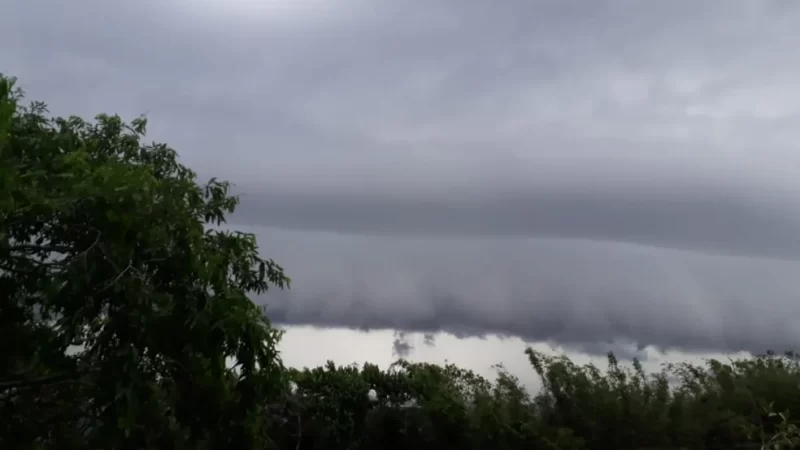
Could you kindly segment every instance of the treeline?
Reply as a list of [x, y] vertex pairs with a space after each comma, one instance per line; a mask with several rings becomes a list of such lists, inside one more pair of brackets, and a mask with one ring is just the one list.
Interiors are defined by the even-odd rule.
[[517, 378], [500, 368], [496, 379], [491, 381], [452, 365], [413, 364], [401, 360], [385, 372], [370, 364], [359, 367], [329, 364], [325, 367], [287, 372], [294, 388], [279, 412], [280, 432], [273, 434], [278, 448], [334, 449], [391, 449], [410, 448], [433, 449], [721, 449], [792, 448], [800, 443], [794, 422], [786, 411], [800, 409], [800, 366], [794, 354], [779, 355], [771, 354], [721, 363], [712, 359], [702, 366], [685, 363], [666, 366], [658, 374], [646, 374], [636, 360], [625, 367], [609, 354], [607, 368], [601, 369], [592, 365], [578, 366], [565, 356], [550, 356], [529, 349], [525, 352], [544, 387], [532, 396], [521, 386]]
[[11, 78], [0, 76], [0, 449], [410, 449], [674, 449], [787, 448], [800, 443], [794, 421], [787, 411], [800, 411], [800, 372], [795, 354], [775, 355], [702, 365], [678, 364], [648, 376], [636, 362], [624, 368], [610, 355], [608, 369], [576, 365], [568, 359], [526, 351], [532, 368], [542, 380], [543, 391], [528, 394], [515, 377], [501, 369], [493, 381], [456, 367], [399, 362], [389, 368], [328, 365], [300, 371], [284, 367], [276, 347], [281, 336], [250, 297], [291, 283], [280, 265], [259, 255], [263, 253], [253, 235], [228, 231], [222, 225], [239, 201], [228, 194], [229, 184], [213, 179], [202, 185], [168, 145], [144, 142], [146, 122], [142, 117], [125, 124], [118, 116], [99, 115], [92, 122], [76, 117], [50, 117], [44, 103], [23, 104], [24, 97]]

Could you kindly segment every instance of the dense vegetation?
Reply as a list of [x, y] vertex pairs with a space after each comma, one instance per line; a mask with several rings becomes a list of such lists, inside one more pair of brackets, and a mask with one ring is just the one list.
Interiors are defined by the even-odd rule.
[[528, 394], [515, 377], [500, 368], [494, 381], [451, 365], [441, 366], [400, 361], [384, 370], [370, 364], [297, 370], [284, 367], [276, 348], [281, 336], [249, 296], [290, 283], [279, 264], [260, 258], [254, 236], [221, 230], [219, 226], [238, 201], [228, 194], [228, 183], [213, 180], [200, 186], [194, 173], [177, 162], [176, 153], [166, 145], [144, 142], [146, 120], [139, 118], [127, 125], [118, 116], [99, 115], [94, 121], [49, 116], [43, 103], [25, 104], [12, 79], [0, 78], [0, 449], [266, 449], [625, 449], [790, 447], [800, 442], [793, 420], [785, 411], [800, 411], [800, 364], [794, 354], [764, 356], [742, 360], [668, 366], [659, 374], [646, 374], [637, 362], [625, 368], [610, 355], [606, 371], [528, 350], [525, 354], [544, 385], [540, 392]]

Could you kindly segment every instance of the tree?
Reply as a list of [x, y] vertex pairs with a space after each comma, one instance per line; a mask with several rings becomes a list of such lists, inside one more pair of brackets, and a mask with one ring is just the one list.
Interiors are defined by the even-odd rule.
[[276, 348], [280, 334], [247, 295], [265, 292], [270, 284], [282, 288], [290, 283], [279, 264], [259, 257], [255, 236], [220, 229], [238, 201], [228, 194], [229, 183], [213, 180], [200, 187], [193, 172], [179, 163], [175, 151], [163, 143], [144, 144], [146, 120], [140, 117], [126, 124], [119, 116], [99, 115], [93, 120], [49, 117], [44, 103], [21, 104], [24, 97], [12, 78], [0, 77], [0, 448], [268, 448], [267, 401], [285, 389], [284, 370]]

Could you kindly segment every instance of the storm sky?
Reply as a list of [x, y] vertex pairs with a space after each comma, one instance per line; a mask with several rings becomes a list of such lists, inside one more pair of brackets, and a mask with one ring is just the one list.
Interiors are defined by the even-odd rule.
[[[274, 321], [283, 325], [399, 331], [384, 346], [402, 354], [440, 345], [436, 332], [461, 338], [493, 335], [557, 345], [591, 354], [613, 349], [703, 352], [797, 348], [800, 335], [800, 95], [800, 4], [787, 0], [629, 1], [505, 0], [500, 2], [352, 0], [169, 0], [141, 2], [12, 0], [0, 12], [0, 72], [19, 77], [30, 98], [46, 101], [54, 114], [120, 113], [127, 118], [148, 114], [151, 139], [170, 143], [203, 178], [217, 176], [234, 182], [243, 202], [228, 225], [258, 234], [263, 253], [284, 265], [294, 282], [291, 290], [261, 297]], [[366, 346], [372, 334], [355, 333], [348, 346]], [[418, 346], [406, 341], [418, 332]]]

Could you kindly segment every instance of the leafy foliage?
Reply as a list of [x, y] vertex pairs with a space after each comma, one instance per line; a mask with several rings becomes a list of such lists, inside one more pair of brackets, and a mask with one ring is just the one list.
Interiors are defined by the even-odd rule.
[[[285, 429], [279, 448], [330, 449], [416, 448], [429, 449], [609, 449], [725, 449], [794, 448], [800, 445], [800, 432], [787, 411], [800, 408], [800, 363], [793, 353], [780, 356], [773, 353], [726, 363], [711, 359], [704, 365], [681, 364], [667, 366], [657, 374], [646, 374], [637, 360], [625, 368], [609, 353], [606, 371], [592, 365], [579, 366], [564, 356], [551, 356], [528, 349], [527, 355], [543, 386], [541, 391], [531, 396], [517, 379], [499, 367], [494, 382], [452, 365], [441, 366], [400, 361], [384, 372], [373, 365], [336, 367], [332, 362], [325, 367], [289, 372], [299, 389], [293, 394], [295, 422], [305, 424], [301, 434], [291, 427]], [[378, 394], [375, 401], [368, 401], [367, 392], [373, 388]]]
[[176, 153], [166, 145], [142, 143], [147, 121], [139, 117], [128, 126], [118, 116], [99, 115], [92, 124], [79, 118], [48, 118], [43, 103], [21, 106], [22, 95], [11, 78], [0, 78], [0, 269], [0, 330], [1, 447], [112, 448], [154, 446], [161, 448], [217, 448], [266, 445], [266, 424], [259, 399], [282, 389], [283, 369], [275, 347], [280, 335], [246, 295], [289, 283], [281, 268], [273, 262], [259, 258], [254, 236], [214, 229], [235, 206], [237, 199], [227, 195], [228, 184], [213, 180], [199, 187], [194, 173], [177, 162]]
[[178, 163], [175, 151], [163, 144], [144, 142], [146, 122], [142, 117], [125, 124], [118, 116], [99, 115], [93, 120], [49, 117], [43, 103], [22, 104], [23, 96], [12, 79], [0, 76], [0, 401], [0, 448], [19, 449], [332, 449], [548, 449], [552, 450], [793, 448], [800, 445], [800, 433], [790, 411], [800, 411], [800, 361], [792, 353], [694, 365], [687, 363], [665, 366], [660, 373], [646, 374], [637, 360], [625, 367], [610, 353], [606, 370], [528, 349], [526, 355], [543, 388], [533, 395], [500, 366], [493, 381], [450, 364], [442, 366], [400, 360], [384, 370], [372, 364], [295, 369], [284, 368], [276, 347], [281, 335], [248, 296], [290, 284], [280, 265], [260, 257], [253, 235], [220, 230], [226, 216], [236, 207], [237, 199], [228, 195], [229, 184], [215, 180], [199, 186], [194, 172]]

